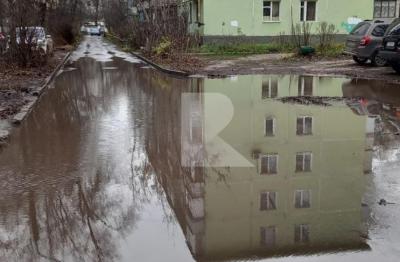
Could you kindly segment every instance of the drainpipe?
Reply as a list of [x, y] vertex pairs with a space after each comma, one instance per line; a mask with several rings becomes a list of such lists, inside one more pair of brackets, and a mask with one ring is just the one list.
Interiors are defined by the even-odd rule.
[[253, 0], [252, 5], [252, 33], [253, 31], [252, 35], [254, 36], [255, 32], [255, 27], [254, 29], [255, 25], [255, 20], [254, 22], [255, 18], [255, 0]]

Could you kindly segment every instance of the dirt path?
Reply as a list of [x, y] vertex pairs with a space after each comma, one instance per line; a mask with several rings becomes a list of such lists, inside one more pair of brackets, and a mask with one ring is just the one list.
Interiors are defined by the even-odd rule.
[[23, 69], [17, 67], [13, 67], [7, 64], [0, 63], [0, 120], [8, 119], [14, 115], [29, 101], [31, 97], [37, 95], [33, 93], [37, 87], [43, 85], [46, 79], [54, 70], [68, 52], [70, 48], [59, 48], [54, 52], [54, 56], [50, 57], [48, 64], [42, 67], [36, 67]]
[[364, 66], [360, 66], [352, 60], [345, 57], [337, 59], [297, 59], [289, 57], [291, 55], [279, 54], [270, 54], [266, 55], [254, 55], [243, 57], [224, 58], [218, 57], [199, 57], [205, 65], [195, 73], [203, 75], [215, 76], [226, 75], [266, 74], [298, 74], [325, 75], [344, 76], [357, 78], [378, 79], [400, 82], [400, 76], [395, 73], [391, 67], [374, 67], [368, 64]]

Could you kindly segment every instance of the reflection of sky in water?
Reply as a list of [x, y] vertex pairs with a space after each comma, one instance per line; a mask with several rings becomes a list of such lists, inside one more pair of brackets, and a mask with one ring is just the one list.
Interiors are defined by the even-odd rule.
[[94, 59], [100, 62], [111, 62], [113, 57], [121, 58], [130, 63], [140, 63], [141, 61], [132, 55], [122, 51], [118, 50], [116, 46], [105, 41], [101, 37], [91, 36], [85, 36], [83, 41], [78, 47], [72, 54], [70, 58], [70, 61], [74, 62], [83, 57], [89, 57]]

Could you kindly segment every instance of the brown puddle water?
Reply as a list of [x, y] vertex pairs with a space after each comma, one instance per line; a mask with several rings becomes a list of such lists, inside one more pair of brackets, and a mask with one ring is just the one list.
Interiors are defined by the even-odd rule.
[[[282, 76], [243, 76], [224, 79], [176, 79], [162, 74], [117, 51], [113, 46], [95, 37], [85, 39], [66, 67], [21, 127], [15, 130], [9, 145], [0, 152], [0, 261], [213, 261], [218, 260], [321, 261], [397, 261], [400, 254], [400, 209], [400, 153], [399, 149], [400, 117], [400, 87], [381, 82], [324, 77]], [[209, 133], [218, 133], [218, 139]]]

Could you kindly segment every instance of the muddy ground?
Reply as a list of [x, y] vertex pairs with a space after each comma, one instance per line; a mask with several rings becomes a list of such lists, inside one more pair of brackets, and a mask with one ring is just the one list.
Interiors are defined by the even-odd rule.
[[54, 70], [71, 48], [69, 47], [61, 47], [56, 49], [53, 56], [49, 58], [49, 62], [44, 66], [38, 67], [22, 68], [4, 63], [5, 62], [0, 61], [0, 120], [9, 118], [19, 112], [20, 108], [28, 102], [30, 97], [34, 96], [34, 90], [39, 86], [43, 85], [46, 79]]
[[227, 57], [197, 56], [203, 66], [193, 73], [204, 75], [214, 76], [235, 75], [258, 74], [299, 74], [322, 75], [343, 76], [355, 78], [376, 79], [395, 81], [400, 83], [400, 76], [395, 73], [390, 66], [384, 67], [374, 67], [369, 64], [362, 66], [358, 65], [350, 58], [345, 56], [337, 58], [296, 58], [286, 54], [267, 54], [265, 55], [253, 55], [242, 57]]

